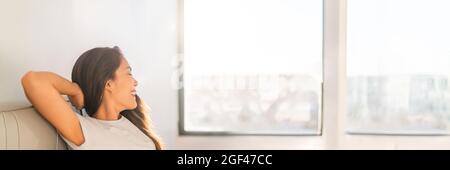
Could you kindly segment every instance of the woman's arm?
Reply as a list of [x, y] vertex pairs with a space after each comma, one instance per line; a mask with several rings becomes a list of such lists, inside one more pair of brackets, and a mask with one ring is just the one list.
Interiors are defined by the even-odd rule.
[[78, 99], [78, 103], [82, 102], [83, 95], [81, 90], [77, 84], [67, 80], [56, 74], [49, 72], [38, 72], [28, 71], [22, 78], [22, 85], [27, 98], [44, 118], [46, 119], [67, 139], [78, 146], [84, 143], [84, 138], [80, 123], [75, 113], [61, 95], [67, 95], [70, 97]]

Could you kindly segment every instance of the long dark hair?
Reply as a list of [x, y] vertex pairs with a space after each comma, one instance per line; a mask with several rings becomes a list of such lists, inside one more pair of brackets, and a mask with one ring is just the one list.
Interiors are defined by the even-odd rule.
[[[77, 60], [72, 71], [72, 81], [79, 85], [84, 95], [84, 109], [89, 116], [94, 117], [94, 115], [97, 111], [101, 103], [103, 95], [104, 88], [108, 80], [113, 79], [115, 75], [115, 72], [119, 67], [122, 57], [124, 57], [120, 49], [116, 46], [113, 48], [106, 47], [102, 48], [94, 48], [83, 53]], [[143, 132], [147, 136], [153, 141], [157, 150], [162, 150], [163, 145], [160, 139], [153, 130], [151, 126], [151, 120], [149, 116], [149, 111], [150, 111], [143, 101], [136, 94], [137, 107], [132, 110], [125, 110], [119, 113], [125, 117]]]

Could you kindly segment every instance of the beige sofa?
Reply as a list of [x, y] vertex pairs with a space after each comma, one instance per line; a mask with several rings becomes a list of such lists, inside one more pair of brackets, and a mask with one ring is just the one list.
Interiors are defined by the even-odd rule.
[[9, 149], [19, 149], [32, 150], [36, 149], [55, 150], [61, 150], [67, 149], [67, 146], [57, 133], [54, 127], [49, 124], [46, 120], [42, 118], [33, 107], [28, 104], [14, 104], [0, 104], [0, 150]]

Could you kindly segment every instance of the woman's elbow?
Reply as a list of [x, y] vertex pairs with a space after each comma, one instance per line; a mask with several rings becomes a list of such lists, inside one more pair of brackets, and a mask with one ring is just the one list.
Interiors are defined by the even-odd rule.
[[29, 71], [27, 72], [22, 76], [21, 81], [22, 86], [25, 88], [29, 87], [33, 82], [36, 78], [34, 77], [36, 77], [36, 73], [32, 71]]

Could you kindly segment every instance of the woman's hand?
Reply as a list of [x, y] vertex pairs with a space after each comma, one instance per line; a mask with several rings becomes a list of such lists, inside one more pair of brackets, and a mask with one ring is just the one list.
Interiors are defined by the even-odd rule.
[[68, 97], [71, 103], [76, 109], [81, 110], [84, 106], [84, 97], [83, 93], [81, 89], [77, 83], [73, 83], [73, 85], [75, 89], [76, 93], [73, 95], [68, 95]]

